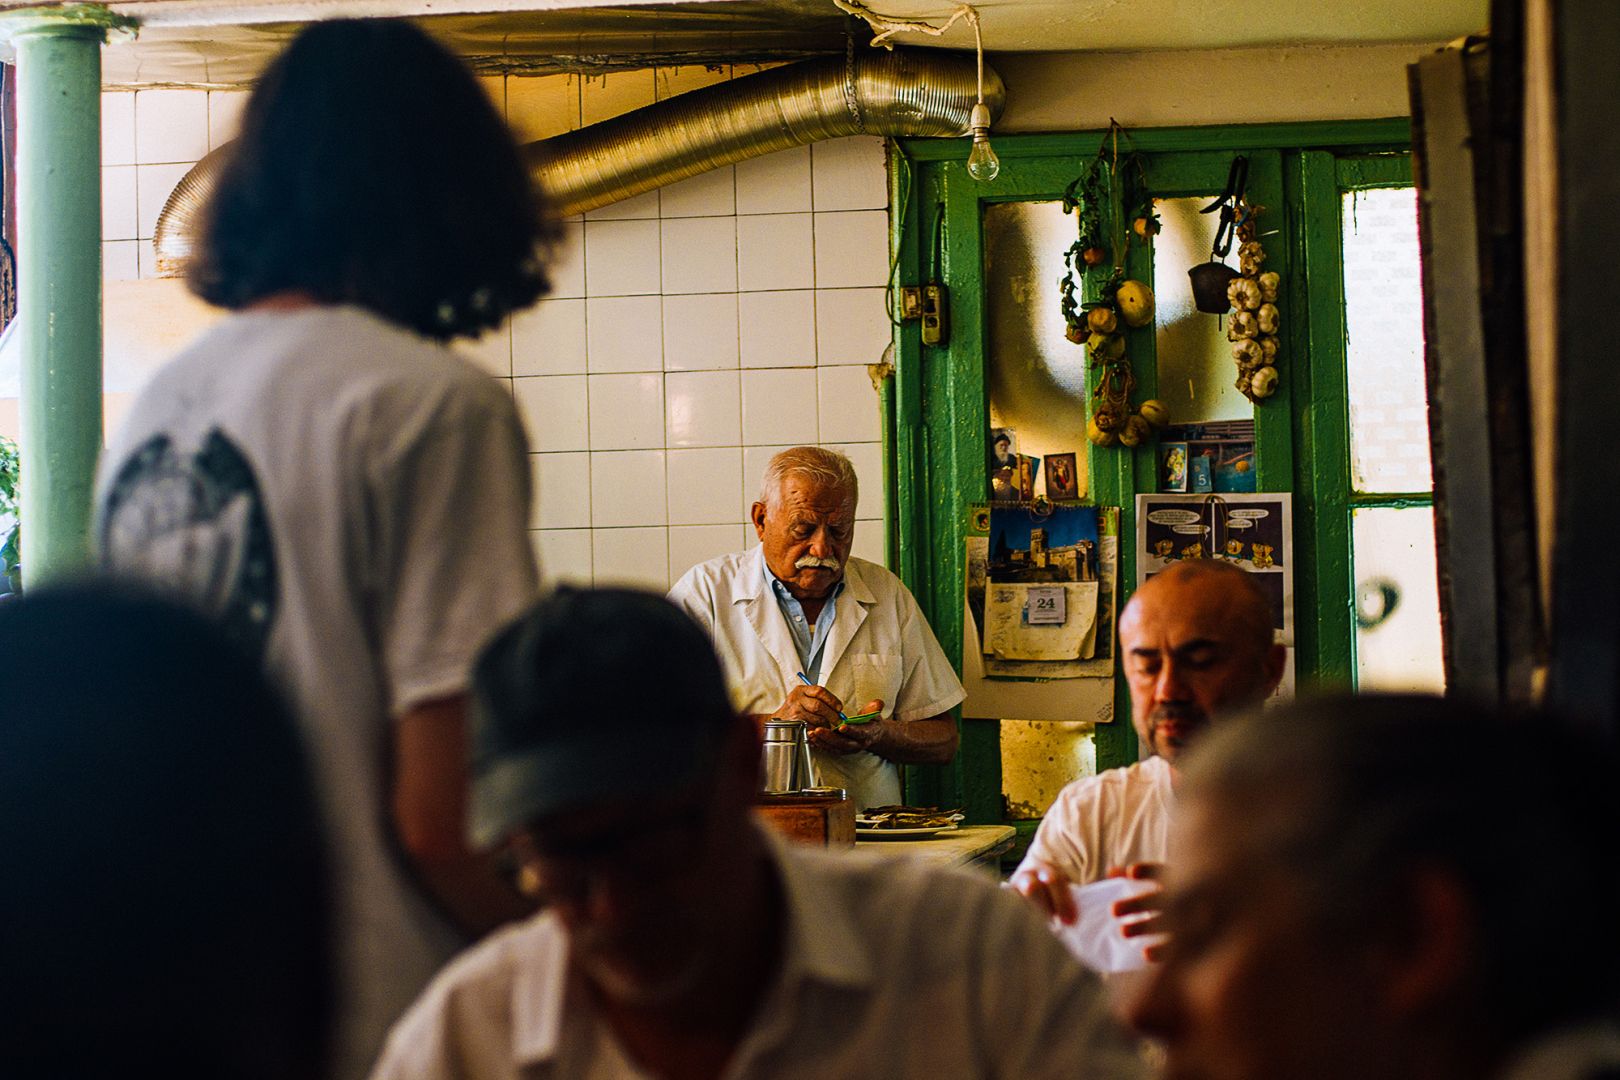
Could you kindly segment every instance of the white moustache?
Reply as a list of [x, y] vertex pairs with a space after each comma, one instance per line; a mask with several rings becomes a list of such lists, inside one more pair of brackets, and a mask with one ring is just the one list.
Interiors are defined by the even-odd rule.
[[824, 568], [835, 573], [839, 572], [842, 567], [840, 562], [835, 559], [829, 559], [806, 555], [794, 563], [795, 569]]

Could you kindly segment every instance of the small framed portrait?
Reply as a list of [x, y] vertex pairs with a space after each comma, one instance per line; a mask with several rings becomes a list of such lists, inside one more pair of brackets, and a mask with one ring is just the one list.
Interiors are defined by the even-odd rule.
[[1188, 488], [1188, 444], [1184, 442], [1165, 442], [1160, 445], [1161, 470], [1160, 491], [1184, 493]]
[[1041, 467], [1041, 458], [1019, 454], [1018, 459], [1017, 482], [1017, 496], [1020, 501], [1028, 502], [1033, 501], [1035, 494], [1035, 483]]
[[1050, 500], [1071, 500], [1079, 497], [1076, 453], [1072, 452], [1045, 456], [1046, 494]]
[[990, 433], [988, 471], [992, 501], [1016, 501], [1019, 497], [1019, 461], [1016, 452], [1016, 434], [1009, 428], [991, 428]]

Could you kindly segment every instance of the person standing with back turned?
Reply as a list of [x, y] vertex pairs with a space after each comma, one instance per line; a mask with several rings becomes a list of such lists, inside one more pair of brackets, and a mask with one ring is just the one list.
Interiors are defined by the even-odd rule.
[[304, 726], [333, 834], [340, 982], [337, 1076], [360, 1077], [370, 1067], [388, 1026], [458, 946], [526, 909], [488, 860], [470, 854], [463, 840], [466, 693], [471, 661], [485, 638], [533, 599], [538, 581], [527, 532], [531, 500], [526, 440], [509, 392], [442, 344], [495, 327], [548, 290], [544, 261], [555, 232], [505, 125], [468, 69], [418, 28], [401, 21], [333, 21], [306, 28], [262, 76], [244, 112], [241, 136], [227, 151], [187, 280], [193, 293], [234, 312], [160, 372], [141, 395], [105, 456], [98, 491], [98, 538], [105, 567], [173, 588], [217, 617], [288, 689]]

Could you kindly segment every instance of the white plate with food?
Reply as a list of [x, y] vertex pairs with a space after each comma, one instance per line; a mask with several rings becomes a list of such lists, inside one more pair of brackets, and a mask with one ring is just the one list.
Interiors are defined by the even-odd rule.
[[857, 839], [870, 840], [912, 840], [926, 838], [958, 830], [958, 826], [954, 823], [947, 825], [924, 827], [896, 827], [892, 828], [864, 827], [857, 821], [856, 832]]

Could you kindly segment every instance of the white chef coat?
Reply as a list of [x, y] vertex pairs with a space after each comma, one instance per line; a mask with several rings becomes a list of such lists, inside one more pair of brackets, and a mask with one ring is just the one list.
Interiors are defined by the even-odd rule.
[[1074, 884], [1087, 884], [1103, 878], [1111, 868], [1139, 862], [1163, 862], [1167, 860], [1170, 816], [1174, 805], [1171, 767], [1162, 757], [1154, 756], [1127, 767], [1110, 769], [1067, 785], [1047, 812], [1019, 869], [1039, 861], [1060, 869]]
[[[845, 561], [844, 584], [824, 650], [821, 668], [822, 684], [844, 703], [846, 713], [876, 698], [883, 701], [883, 717], [908, 722], [942, 715], [966, 698], [961, 684], [909, 590], [888, 569], [853, 556]], [[693, 567], [674, 586], [668, 596], [706, 628], [720, 654], [735, 708], [744, 713], [772, 713], [799, 683], [800, 659], [777, 599], [768, 587], [762, 546], [749, 551], [722, 556]], [[817, 750], [814, 756], [822, 784], [845, 787], [857, 808], [902, 802], [896, 765], [866, 751], [841, 756]]]
[[[766, 837], [783, 886], [787, 914], [782, 965], [723, 1074], [726, 1080], [862, 1077], [926, 1080], [1137, 1078], [1145, 1071], [1131, 1041], [1108, 1018], [1100, 985], [1045, 928], [1027, 905], [979, 874], [913, 860], [885, 860], [859, 853], [816, 850]], [[393, 1030], [372, 1080], [637, 1080], [645, 1077], [596, 1011], [590, 994], [568, 974], [568, 938], [554, 914], [542, 913], [486, 939], [450, 964]]]

